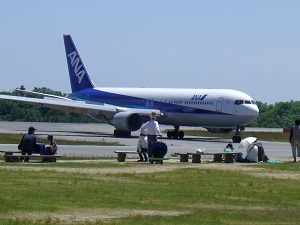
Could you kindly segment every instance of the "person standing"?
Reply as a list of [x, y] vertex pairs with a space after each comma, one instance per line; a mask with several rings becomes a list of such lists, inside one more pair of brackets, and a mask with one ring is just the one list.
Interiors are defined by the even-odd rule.
[[148, 157], [152, 157], [153, 153], [153, 146], [157, 141], [157, 136], [160, 136], [160, 130], [158, 122], [156, 120], [157, 116], [155, 112], [152, 112], [150, 115], [150, 120], [144, 124], [141, 128], [141, 133], [143, 134], [147, 134], [148, 138]]
[[296, 121], [295, 119], [295, 124], [291, 129], [289, 139], [290, 145], [291, 143], [292, 151], [292, 155], [294, 159], [294, 162], [296, 162], [296, 156], [297, 154], [299, 158], [300, 156], [300, 129], [299, 124], [300, 126], [300, 121], [298, 118]]
[[[32, 126], [31, 125], [28, 129], [28, 133], [23, 135], [21, 143], [22, 149], [22, 155], [32, 155], [36, 147], [36, 136], [34, 134], [36, 129]], [[25, 162], [29, 162], [29, 157], [25, 157], [20, 158], [20, 162], [24, 161], [23, 160], [23, 158]]]
[[138, 143], [137, 146], [137, 151], [140, 158], [141, 159], [137, 161], [139, 162], [147, 162], [148, 160], [147, 155], [148, 147], [147, 136], [145, 136], [145, 135], [141, 133], [139, 137]]

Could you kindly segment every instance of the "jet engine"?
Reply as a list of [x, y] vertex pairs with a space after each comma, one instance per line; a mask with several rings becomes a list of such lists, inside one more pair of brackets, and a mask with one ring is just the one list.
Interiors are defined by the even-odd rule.
[[207, 130], [208, 131], [212, 133], [229, 133], [234, 130], [232, 129], [234, 128], [206, 128]]
[[117, 129], [121, 131], [135, 131], [141, 128], [142, 124], [142, 118], [138, 113], [124, 112], [120, 112], [116, 114], [115, 114], [111, 121], [110, 121], [113, 126]]

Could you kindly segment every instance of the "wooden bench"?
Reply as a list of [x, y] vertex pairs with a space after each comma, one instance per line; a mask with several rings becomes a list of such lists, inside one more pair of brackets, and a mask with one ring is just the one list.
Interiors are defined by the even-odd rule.
[[[42, 161], [45, 162], [56, 162], [56, 158], [62, 157], [59, 155], [42, 155], [35, 153], [34, 153], [31, 155], [21, 155], [22, 151], [6, 151], [0, 150], [0, 152], [3, 152], [4, 154], [4, 160], [7, 162], [20, 162], [20, 159], [23, 158], [27, 157], [28, 158], [42, 158]], [[13, 154], [16, 153], [18, 154]]]
[[186, 152], [184, 153], [175, 153], [175, 154], [180, 156], [180, 162], [188, 162], [189, 160], [189, 155], [193, 156], [192, 157], [192, 163], [201, 163], [201, 156], [204, 155], [212, 155], [214, 156], [213, 161], [216, 162], [222, 162], [223, 160], [223, 154], [225, 163], [234, 163], [234, 155], [236, 154], [240, 154], [237, 152], [220, 152], [202, 153], [196, 153]]
[[138, 152], [136, 151], [115, 151], [113, 152], [117, 153], [118, 156], [117, 159], [118, 162], [125, 162], [125, 157], [126, 159], [127, 154], [138, 154]]
[[18, 154], [14, 155], [15, 154], [10, 154], [10, 152], [8, 154], [6, 153], [5, 152], [4, 159], [6, 162], [20, 162], [21, 158], [42, 158], [42, 162], [56, 162], [56, 159], [62, 156], [58, 155], [22, 155]]

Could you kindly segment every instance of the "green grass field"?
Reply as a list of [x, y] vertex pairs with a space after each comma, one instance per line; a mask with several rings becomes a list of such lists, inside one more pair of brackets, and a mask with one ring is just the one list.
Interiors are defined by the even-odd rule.
[[185, 163], [170, 160], [161, 165], [135, 162], [129, 160], [124, 163], [108, 160], [60, 160], [56, 163], [10, 163], [0, 162], [0, 176], [1, 182], [0, 203], [0, 224], [123, 224], [246, 224], [298, 224], [300, 217], [299, 213], [300, 199], [299, 187], [300, 183], [299, 163], [264, 164], [226, 163], [213, 163], [207, 162], [199, 164]]

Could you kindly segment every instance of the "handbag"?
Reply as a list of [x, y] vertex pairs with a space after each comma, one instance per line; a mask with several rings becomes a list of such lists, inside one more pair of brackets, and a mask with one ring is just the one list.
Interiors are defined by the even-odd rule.
[[24, 134], [21, 141], [18, 145], [18, 149], [21, 150], [22, 150], [22, 144], [24, 136]]

